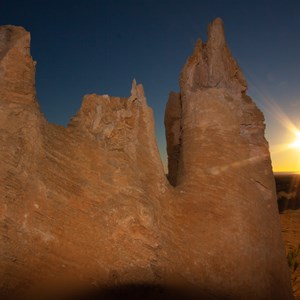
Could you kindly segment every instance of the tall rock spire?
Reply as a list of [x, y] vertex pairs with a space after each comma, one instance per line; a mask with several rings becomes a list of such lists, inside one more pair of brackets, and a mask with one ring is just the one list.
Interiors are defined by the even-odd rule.
[[30, 54], [30, 33], [25, 30], [24, 28], [15, 26], [8, 25], [8, 26], [0, 26], [0, 100], [4, 100], [24, 104], [32, 104], [37, 105], [35, 98], [36, 93], [35, 90], [35, 64]]
[[198, 89], [209, 88], [226, 88], [232, 92], [245, 92], [247, 88], [247, 83], [238, 65], [232, 56], [227, 46], [222, 19], [217, 18], [209, 25], [208, 32], [208, 40], [206, 44], [199, 39], [196, 44], [193, 54], [188, 59], [182, 71], [180, 81], [180, 86], [183, 93], [190, 91], [194, 91]]
[[[181, 73], [179, 94], [171, 93], [166, 110], [165, 118], [169, 167], [169, 180], [181, 193], [181, 210], [193, 207], [186, 225], [191, 230], [182, 234], [182, 244], [188, 244], [200, 260], [199, 267], [190, 268], [188, 272], [201, 273], [212, 272], [203, 279], [208, 285], [216, 287], [221, 284], [220, 291], [227, 291], [233, 299], [291, 299], [291, 292], [288, 270], [281, 236], [274, 181], [268, 144], [264, 137], [264, 116], [251, 99], [246, 95], [247, 83], [241, 71], [226, 44], [222, 20], [218, 18], [209, 25], [208, 40], [206, 45], [199, 39], [193, 53], [188, 59]], [[218, 276], [224, 280], [226, 272], [226, 283], [219, 281]], [[187, 272], [183, 266], [181, 274]], [[195, 239], [188, 238], [189, 234]]]

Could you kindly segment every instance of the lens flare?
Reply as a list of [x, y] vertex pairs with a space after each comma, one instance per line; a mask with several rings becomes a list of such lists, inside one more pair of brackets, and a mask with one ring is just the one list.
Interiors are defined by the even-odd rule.
[[[285, 136], [282, 136], [282, 141], [286, 141], [283, 143], [277, 144], [270, 142], [270, 149], [272, 160], [273, 170], [276, 172], [298, 172], [300, 175], [300, 158], [299, 154], [300, 148], [300, 128], [293, 121], [267, 92], [267, 89], [262, 88], [251, 79], [255, 78], [250, 74], [247, 74], [251, 87], [257, 96], [257, 98], [261, 100], [261, 105], [264, 112], [271, 116], [273, 120], [277, 120], [277, 122], [285, 129]], [[283, 134], [283, 130], [279, 133]], [[273, 137], [277, 136], [274, 133]], [[279, 139], [276, 137], [276, 142]]]
[[300, 134], [299, 130], [296, 134], [296, 139], [293, 143], [289, 144], [289, 147], [292, 148], [299, 148], [300, 150]]

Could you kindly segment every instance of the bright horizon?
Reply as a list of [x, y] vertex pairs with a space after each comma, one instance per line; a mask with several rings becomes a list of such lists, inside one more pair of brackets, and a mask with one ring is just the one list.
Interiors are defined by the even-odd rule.
[[[261, 108], [264, 114], [266, 121], [265, 137], [269, 143], [269, 147], [272, 163], [273, 173], [300, 173], [300, 128], [297, 124], [295, 118], [292, 118], [292, 114], [287, 114], [279, 105], [275, 100], [262, 96], [264, 105]], [[294, 109], [297, 110], [298, 106], [300, 106], [300, 102], [295, 105]], [[275, 126], [277, 130], [273, 130]], [[273, 126], [273, 128], [269, 127]]]

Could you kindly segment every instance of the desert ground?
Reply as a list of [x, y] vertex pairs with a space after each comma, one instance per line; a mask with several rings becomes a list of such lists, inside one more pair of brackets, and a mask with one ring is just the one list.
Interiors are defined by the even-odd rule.
[[300, 174], [275, 174], [276, 188], [277, 190], [278, 204], [282, 229], [283, 239], [284, 239], [287, 257], [291, 273], [291, 278], [294, 296], [298, 299], [300, 299], [300, 187]]

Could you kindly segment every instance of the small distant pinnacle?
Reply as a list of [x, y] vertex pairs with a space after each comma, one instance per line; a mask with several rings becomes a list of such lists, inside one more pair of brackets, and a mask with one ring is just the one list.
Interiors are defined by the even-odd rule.
[[196, 44], [194, 50], [194, 54], [196, 55], [197, 53], [201, 52], [203, 43], [201, 38], [198, 38], [196, 42]]
[[220, 28], [222, 28], [224, 31], [224, 25], [223, 20], [219, 17], [216, 18], [216, 19], [212, 21], [209, 25], [209, 27]]
[[131, 95], [132, 97], [136, 97], [137, 99], [137, 85], [135, 77], [132, 82]]
[[216, 18], [213, 22], [209, 24], [208, 29], [208, 43], [210, 42], [216, 46], [217, 45], [222, 45], [226, 43], [225, 39], [225, 35], [223, 22], [221, 18]]
[[218, 16], [215, 20], [214, 19], [212, 23], [219, 24], [223, 26], [223, 20], [219, 17]]
[[144, 91], [142, 84], [137, 84], [136, 79], [133, 79], [132, 83], [131, 94], [131, 98], [133, 98], [141, 100], [145, 98]]

